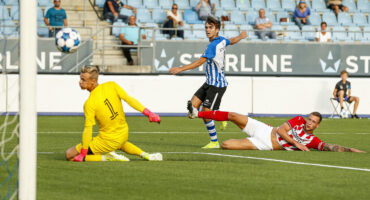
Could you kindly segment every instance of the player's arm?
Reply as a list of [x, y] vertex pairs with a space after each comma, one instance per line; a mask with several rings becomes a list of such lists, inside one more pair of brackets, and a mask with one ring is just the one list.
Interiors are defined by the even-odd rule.
[[247, 36], [247, 35], [246, 31], [242, 31], [239, 36], [234, 37], [229, 39], [230, 40], [230, 44], [232, 45], [240, 41], [241, 40], [246, 38]]
[[301, 144], [290, 137], [288, 133], [290, 130], [291, 129], [288, 123], [285, 123], [279, 127], [277, 131], [278, 134], [286, 141], [291, 144], [295, 146], [299, 149], [303, 151], [310, 151], [305, 145]]
[[74, 159], [74, 161], [79, 162], [83, 162], [86, 155], [87, 155], [89, 146], [91, 141], [92, 141], [92, 134], [93, 126], [95, 123], [95, 112], [93, 108], [89, 102], [86, 102], [84, 106], [85, 121], [85, 125], [84, 130], [82, 136], [82, 147], [79, 155], [77, 155]]
[[366, 152], [353, 148], [344, 147], [339, 145], [333, 144], [325, 144], [323, 148], [323, 151], [327, 151], [340, 152], [351, 152], [364, 153]]
[[335, 98], [337, 98], [337, 91], [338, 91], [336, 87], [333, 92], [334, 99]]
[[202, 57], [200, 58], [196, 61], [190, 64], [182, 66], [183, 67], [174, 67], [169, 70], [170, 73], [174, 75], [180, 73], [180, 72], [190, 70], [198, 67], [202, 65], [207, 61], [207, 58], [206, 57]]

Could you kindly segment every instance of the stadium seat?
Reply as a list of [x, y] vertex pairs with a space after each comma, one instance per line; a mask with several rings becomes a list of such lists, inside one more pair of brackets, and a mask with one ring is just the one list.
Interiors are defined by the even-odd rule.
[[131, 6], [135, 8], [142, 8], [143, 7], [142, 0], [127, 0], [127, 5]]
[[117, 21], [113, 23], [112, 28], [112, 35], [115, 35], [117, 37], [119, 36], [121, 28], [126, 24], [121, 21]]
[[296, 6], [295, 2], [293, 1], [295, 0], [282, 0], [282, 8], [286, 11], [293, 12], [295, 10]]
[[244, 25], [240, 25], [240, 31], [247, 30], [253, 30], [253, 26], [252, 25], [242, 24]]
[[[50, 7], [54, 6], [54, 3], [53, 5], [52, 0], [38, 0], [38, 5], [42, 7]], [[105, 0], [101, 0], [99, 1], [102, 1], [102, 6], [101, 6], [102, 8], [105, 2]], [[96, 5], [99, 0], [95, 0], [95, 3]]]
[[302, 29], [302, 36], [307, 40], [314, 41], [316, 36], [316, 31], [314, 27], [315, 26], [303, 26]]
[[356, 41], [360, 41], [363, 40], [364, 37], [363, 36], [362, 32], [360, 28], [356, 26], [352, 26], [348, 27], [348, 36], [354, 40]]
[[236, 0], [236, 8], [238, 8], [240, 10], [245, 11], [251, 8], [251, 6], [249, 0]]
[[148, 9], [159, 8], [158, 0], [143, 0], [143, 6]]
[[325, 12], [324, 14], [323, 12], [322, 21], [325, 21], [326, 22], [328, 26], [336, 26], [338, 24], [337, 21], [336, 17], [333, 12]]
[[368, 24], [366, 17], [363, 13], [353, 13], [353, 22], [355, 25], [362, 26], [367, 26]]
[[289, 25], [289, 27], [288, 25], [286, 29], [287, 31], [288, 39], [295, 40], [300, 40], [304, 39], [301, 34], [301, 32], [298, 26], [294, 25]]
[[[284, 29], [282, 25], [273, 25], [271, 28], [272, 31], [275, 31], [276, 37], [277, 35], [277, 40], [279, 40], [283, 39], [284, 33]], [[272, 39], [268, 40], [271, 41], [271, 40]]]
[[41, 7], [37, 7], [37, 20], [40, 21], [44, 20], [44, 15], [42, 10]]
[[193, 33], [193, 32], [190, 25], [185, 23], [184, 24], [183, 28], [184, 30], [184, 37], [185, 39], [194, 38]]
[[246, 15], [246, 19], [247, 23], [251, 25], [255, 25], [256, 18], [258, 17], [258, 13], [254, 11], [251, 11], [251, 10], [247, 12]]
[[233, 30], [235, 31], [230, 30], [232, 31], [228, 30], [225, 30], [223, 35], [224, 35], [225, 38], [230, 38], [235, 37], [239, 35], [239, 31]]
[[368, 26], [369, 27], [364, 27], [363, 32], [364, 30], [363, 36], [363, 40], [365, 40], [370, 41], [370, 27]]
[[39, 37], [48, 37], [49, 35], [49, 31], [44, 21], [38, 21], [38, 26], [37, 33]]
[[147, 36], [147, 39], [151, 39], [153, 36], [154, 29], [155, 30], [158, 28], [158, 24], [156, 23], [147, 23], [142, 27], [151, 27], [156, 28], [156, 29], [148, 28], [144, 28], [146, 36]]
[[19, 20], [20, 15], [19, 14], [19, 7], [17, 6], [12, 6], [10, 12], [10, 16], [12, 19], [13, 20]]
[[224, 29], [223, 29], [226, 34], [226, 31], [235, 31], [239, 32], [239, 30], [237, 26], [233, 24], [225, 24]]
[[[277, 23], [279, 23], [279, 21], [281, 25], [292, 25], [296, 24], [292, 21], [292, 18], [289, 14], [289, 13], [285, 11], [281, 11], [277, 13]], [[287, 18], [288, 20], [287, 22], [280, 22], [281, 17], [282, 18]]]
[[220, 7], [224, 9], [225, 10], [232, 10], [236, 9], [234, 1], [226, 0], [221, 0], [221, 2]]
[[189, 1], [187, 0], [174, 0], [174, 4], [175, 3], [177, 4], [179, 9], [183, 10], [185, 9], [189, 9], [191, 8], [189, 4]]
[[264, 0], [252, 0], [251, 2], [251, 6], [253, 9], [258, 11], [258, 10], [262, 8], [266, 8], [266, 6]]
[[205, 39], [207, 38], [205, 33], [204, 26], [203, 24], [194, 24], [193, 27], [193, 32], [194, 38], [199, 39]]
[[159, 6], [163, 9], [171, 9], [173, 4], [173, 1], [171, 0], [159, 0]]
[[350, 14], [349, 14], [345, 12], [342, 12], [338, 13], [338, 23], [343, 26], [348, 26], [352, 25], [352, 20]]
[[234, 24], [244, 24], [246, 23], [246, 19], [244, 15], [241, 11], [237, 10], [236, 10], [232, 12], [231, 11], [230, 18], [231, 22]]
[[349, 12], [353, 12], [357, 10], [354, 0], [343, 0], [342, 4], [346, 6], [347, 8], [348, 6]]
[[11, 20], [9, 19], [11, 19], [9, 13], [8, 8], [5, 6], [0, 6], [0, 15], [1, 19], [0, 17], [1, 21]]
[[324, 0], [312, 0], [312, 6], [311, 8], [316, 11], [320, 11], [321, 12], [327, 10]]
[[6, 21], [2, 21], [1, 26], [1, 30], [2, 34], [9, 37], [10, 36], [15, 36], [17, 33], [17, 28], [15, 24], [12, 20], [4, 20]]
[[199, 3], [199, 0], [190, 0], [190, 7], [193, 8]]
[[184, 18], [183, 18], [186, 23], [191, 24], [203, 24], [203, 21], [199, 20], [198, 16], [196, 12], [190, 9], [186, 9], [188, 10], [184, 10]]
[[152, 11], [152, 17], [154, 22], [157, 23], [163, 24], [166, 19], [167, 19], [167, 14], [164, 12], [165, 11], [159, 8], [154, 8]]
[[11, 6], [18, 6], [19, 5], [18, 2], [20, 0], [4, 0], [2, 1], [6, 4], [4, 5]]
[[229, 16], [227, 12], [221, 9], [217, 9], [215, 15], [217, 17], [220, 19], [221, 19], [221, 16]]
[[320, 14], [315, 12], [312, 12], [309, 18], [310, 21], [312, 25], [317, 26], [319, 26], [321, 23], [322, 22]]
[[212, 0], [211, 3], [216, 5], [216, 10], [219, 9], [221, 9], [220, 5], [220, 1], [219, 3], [220, 0]]
[[360, 10], [362, 12], [366, 13], [370, 12], [370, 2], [367, 0], [357, 0], [357, 6], [358, 10]]
[[346, 41], [352, 39], [348, 37], [347, 32], [344, 27], [340, 26], [336, 26], [332, 28], [332, 37], [334, 41]]
[[140, 8], [141, 9], [137, 9], [136, 15], [138, 22], [143, 23], [151, 23], [153, 22], [150, 11], [146, 9]]
[[265, 17], [270, 19], [270, 21], [274, 24], [276, 24], [276, 18], [273, 12], [265, 12]]
[[120, 13], [121, 15], [132, 16], [130, 15], [135, 15], [135, 14], [132, 10], [125, 8], [121, 8]]
[[267, 0], [266, 4], [267, 8], [273, 11], [278, 11], [282, 10], [280, 3], [280, 1], [278, 0]]

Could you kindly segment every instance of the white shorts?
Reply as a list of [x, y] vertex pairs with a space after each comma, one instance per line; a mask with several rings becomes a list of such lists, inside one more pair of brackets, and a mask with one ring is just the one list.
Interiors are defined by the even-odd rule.
[[250, 136], [248, 139], [260, 150], [273, 150], [273, 148], [271, 140], [271, 131], [274, 128], [264, 123], [248, 117], [248, 121], [246, 126], [242, 131], [246, 133], [246, 134]]

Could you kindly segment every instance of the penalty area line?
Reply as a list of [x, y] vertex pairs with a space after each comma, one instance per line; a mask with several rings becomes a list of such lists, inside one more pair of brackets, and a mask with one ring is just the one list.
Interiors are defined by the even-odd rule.
[[207, 155], [223, 157], [240, 158], [257, 160], [261, 160], [273, 162], [287, 163], [290, 164], [301, 165], [314, 166], [330, 168], [344, 169], [348, 170], [363, 171], [370, 172], [370, 169], [362, 168], [348, 167], [344, 166], [330, 165], [325, 164], [309, 163], [293, 161], [283, 160], [267, 158], [255, 157], [247, 156], [243, 156], [226, 154], [214, 153], [194, 152], [162, 152], [160, 153], [169, 154], [190, 154]]

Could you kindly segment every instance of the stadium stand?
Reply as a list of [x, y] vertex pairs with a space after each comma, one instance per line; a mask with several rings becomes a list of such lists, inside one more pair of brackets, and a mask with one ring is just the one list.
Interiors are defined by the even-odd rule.
[[183, 18], [186, 23], [191, 24], [201, 24], [204, 22], [198, 19], [198, 15], [194, 10], [188, 9], [184, 11], [184, 13]]
[[348, 36], [354, 40], [355, 41], [360, 41], [364, 40], [363, 34], [362, 33], [360, 27], [353, 26], [349, 26], [351, 27], [348, 27]]
[[159, 5], [157, 0], [143, 0], [143, 6], [148, 9], [160, 8], [159, 7]]
[[178, 5], [179, 9], [191, 9], [190, 5], [188, 1], [180, 0], [174, 0], [174, 4], [175, 3]]
[[8, 6], [18, 6], [19, 5], [18, 0], [4, 0], [4, 4]]
[[265, 17], [269, 18], [272, 23], [275, 24], [277, 23], [276, 18], [273, 12], [268, 12], [268, 10], [265, 14]]
[[262, 8], [266, 8], [264, 0], [251, 0], [251, 7], [255, 10], [257, 11]]
[[315, 35], [316, 31], [314, 27], [315, 26], [303, 26], [302, 29], [302, 35], [306, 40], [313, 41], [315, 40]]
[[136, 13], [137, 21], [140, 23], [151, 23], [153, 22], [150, 11], [144, 8], [140, 8], [138, 9], [137, 9]]
[[258, 16], [258, 13], [255, 11], [253, 11], [249, 10], [246, 15], [246, 22], [251, 25], [255, 25], [255, 20]]
[[349, 11], [352, 12], [357, 10], [354, 0], [343, 0], [343, 5], [347, 7], [348, 7]]
[[319, 13], [314, 12], [312, 13], [311, 14], [309, 18], [311, 23], [311, 24], [315, 26], [319, 26], [321, 23], [322, 22], [321, 17]]
[[325, 21], [326, 22], [328, 26], [334, 26], [338, 25], [336, 16], [335, 15], [333, 12], [327, 12], [323, 13], [322, 17], [322, 21]]
[[171, 9], [173, 3], [172, 0], [159, 0], [159, 6], [163, 9]]
[[129, 5], [135, 8], [142, 8], [143, 6], [142, 7], [143, 3], [142, 5], [142, 0], [127, 0], [127, 5]]
[[287, 38], [288, 40], [299, 41], [304, 39], [301, 34], [299, 27], [294, 25], [289, 25], [286, 27], [287, 33], [288, 38], [287, 36]]
[[366, 26], [368, 27], [364, 27], [363, 32], [364, 30], [364, 33], [362, 41], [370, 41], [370, 26]]
[[366, 13], [370, 12], [370, 2], [367, 0], [357, 0], [357, 6], [358, 10], [364, 13]]
[[363, 13], [353, 13], [353, 24], [359, 26], [367, 26], [368, 24], [366, 17]]
[[280, 3], [280, 1], [278, 0], [267, 0], [266, 3], [267, 8], [272, 11], [278, 11], [282, 10]]
[[311, 8], [315, 11], [322, 12], [329, 11], [326, 7], [324, 0], [312, 0], [312, 6]]
[[242, 12], [237, 10], [236, 10], [232, 12], [231, 11], [230, 18], [231, 22], [234, 24], [245, 24], [246, 22], [246, 18]]
[[1, 21], [11, 20], [9, 13], [9, 12], [6, 6], [0, 6], [0, 11]]
[[[38, 5], [41, 7], [52, 7], [53, 5], [52, 1], [48, 0], [38, 0]], [[105, 0], [101, 0], [103, 4], [105, 3]], [[102, 8], [103, 6], [103, 5], [101, 6]], [[98, 1], [100, 0], [96, 0]]]
[[161, 9], [159, 8], [154, 8], [152, 11], [152, 17], [154, 22], [156, 23], [163, 24], [167, 17], [166, 13]]
[[341, 26], [336, 26], [332, 28], [332, 38], [334, 42], [338, 41], [342, 41], [347, 42], [353, 41], [353, 39], [348, 36], [345, 28]]
[[226, 0], [221, 0], [221, 8], [225, 9], [226, 10], [232, 10], [236, 9], [235, 4], [235, 2], [234, 1]]
[[352, 25], [352, 19], [349, 13], [342, 12], [338, 14], [338, 23], [343, 26], [348, 26]]
[[250, 2], [247, 0], [236, 0], [236, 6], [239, 10], [244, 11], [246, 11], [251, 8]]
[[19, 19], [19, 6], [17, 5], [15, 5], [11, 7], [10, 12], [10, 16], [12, 20], [18, 21]]
[[295, 2], [293, 1], [295, 0], [282, 0], [282, 8], [286, 11], [293, 12], [295, 10], [296, 6]]

